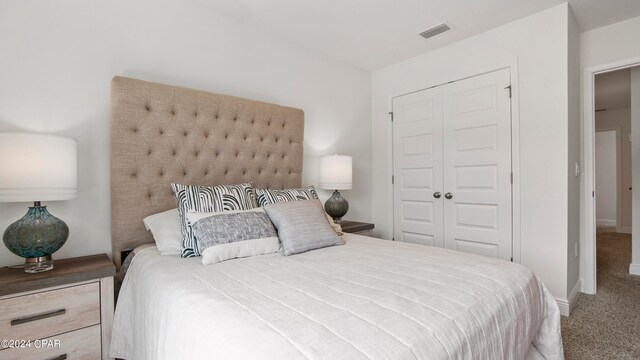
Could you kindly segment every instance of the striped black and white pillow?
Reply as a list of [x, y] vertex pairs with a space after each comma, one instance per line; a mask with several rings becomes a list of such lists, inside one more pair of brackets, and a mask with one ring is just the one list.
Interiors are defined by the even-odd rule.
[[309, 186], [305, 188], [276, 190], [277, 189], [255, 189], [258, 203], [260, 207], [271, 204], [291, 201], [304, 200], [309, 200], [318, 199], [318, 196], [314, 186]]
[[183, 239], [181, 250], [181, 257], [192, 257], [201, 255], [197, 242], [190, 224], [186, 215], [188, 211], [203, 212], [216, 212], [242, 210], [252, 209], [257, 207], [254, 189], [252, 183], [246, 183], [230, 185], [202, 186], [177, 184], [173, 183], [171, 185], [177, 201], [181, 223]]

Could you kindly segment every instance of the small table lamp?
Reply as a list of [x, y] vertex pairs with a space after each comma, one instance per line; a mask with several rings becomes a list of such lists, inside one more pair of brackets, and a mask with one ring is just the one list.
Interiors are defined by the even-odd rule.
[[0, 133], [0, 202], [19, 202], [34, 201], [34, 206], [30, 207], [26, 215], [9, 226], [4, 233], [3, 240], [7, 248], [16, 255], [25, 258], [25, 272], [34, 273], [53, 269], [52, 253], [61, 248], [68, 238], [69, 228], [63, 221], [50, 214], [45, 206], [41, 206], [41, 201], [67, 200], [77, 198], [77, 144], [75, 140], [53, 135], [26, 133]]
[[334, 220], [338, 224], [341, 222], [342, 218], [348, 211], [349, 205], [346, 199], [341, 196], [339, 190], [347, 190], [352, 189], [352, 156], [336, 155], [325, 156], [320, 158], [320, 181], [319, 186], [321, 189], [334, 190], [333, 195], [325, 202], [325, 210]]

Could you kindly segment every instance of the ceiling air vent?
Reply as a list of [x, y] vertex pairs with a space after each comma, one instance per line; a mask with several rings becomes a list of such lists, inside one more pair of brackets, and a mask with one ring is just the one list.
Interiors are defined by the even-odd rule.
[[419, 35], [427, 39], [437, 35], [443, 33], [452, 29], [452, 27], [446, 23], [442, 23], [440, 24], [435, 26], [431, 28], [420, 33]]

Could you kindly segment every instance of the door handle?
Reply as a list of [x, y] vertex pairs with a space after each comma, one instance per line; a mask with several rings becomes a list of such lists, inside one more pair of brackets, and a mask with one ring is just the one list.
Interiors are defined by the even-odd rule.
[[451, 199], [453, 198], [453, 194], [450, 192], [446, 192], [448, 193], [444, 193], [446, 194], [444, 195], [446, 199]]
[[433, 195], [434, 198], [439, 199], [441, 197], [441, 193], [439, 192], [434, 192]]

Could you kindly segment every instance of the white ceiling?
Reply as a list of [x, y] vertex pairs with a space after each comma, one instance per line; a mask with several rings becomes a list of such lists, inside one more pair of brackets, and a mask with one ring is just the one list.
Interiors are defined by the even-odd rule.
[[625, 108], [629, 108], [631, 105], [631, 94], [630, 69], [624, 69], [616, 71], [598, 75], [595, 78], [595, 109], [597, 110], [601, 109], [612, 110]]
[[[564, 0], [196, 0], [210, 7], [215, 11], [272, 36], [304, 46], [329, 56], [364, 69], [370, 70], [382, 67], [460, 40], [565, 2]], [[640, 15], [640, 0], [571, 0], [570, 3], [581, 31], [591, 29]], [[417, 34], [445, 20], [456, 29], [427, 40], [421, 38]]]

